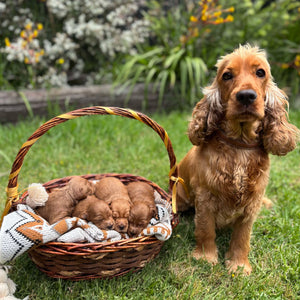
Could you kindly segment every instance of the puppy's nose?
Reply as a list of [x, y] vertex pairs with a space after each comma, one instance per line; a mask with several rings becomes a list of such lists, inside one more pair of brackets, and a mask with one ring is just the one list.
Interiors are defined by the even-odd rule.
[[257, 96], [256, 92], [255, 91], [251, 89], [246, 89], [248, 90], [243, 90], [239, 91], [236, 95], [237, 100], [242, 104], [246, 106], [250, 105], [251, 104], [256, 100]]
[[113, 224], [111, 224], [107, 226], [108, 231], [109, 230], [113, 229]]
[[119, 228], [119, 230], [124, 230], [125, 226], [125, 225], [122, 224], [118, 226]]
[[135, 231], [130, 231], [129, 234], [132, 238], [133, 237], [137, 235], [137, 232]]

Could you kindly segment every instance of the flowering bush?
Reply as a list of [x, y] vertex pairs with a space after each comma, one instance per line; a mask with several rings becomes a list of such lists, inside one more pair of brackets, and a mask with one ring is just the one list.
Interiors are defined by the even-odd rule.
[[205, 61], [199, 52], [203, 40], [209, 40], [209, 36], [214, 36], [213, 28], [224, 23], [233, 22], [234, 17], [230, 14], [234, 12], [234, 7], [226, 8], [219, 4], [219, 0], [203, 0], [196, 3], [191, 3], [186, 7], [176, 6], [169, 9], [165, 16], [160, 3], [156, 2], [151, 3], [153, 6], [147, 14], [147, 18], [149, 19], [154, 38], [154, 46], [144, 46], [138, 55], [127, 57], [126, 63], [122, 65], [116, 79], [115, 84], [132, 87], [139, 81], [145, 82], [145, 88], [146, 96], [149, 84], [153, 83], [153, 88], [159, 92], [159, 103], [161, 103], [167, 86], [176, 91], [180, 95], [183, 102], [193, 105], [201, 95], [201, 87], [206, 81], [207, 66]]
[[[86, 71], [85, 81], [91, 82], [95, 81], [95, 75], [108, 61], [112, 61], [117, 54], [130, 53], [135, 53], [137, 44], [144, 42], [149, 35], [149, 22], [143, 18], [141, 12], [144, 7], [144, 0], [117, 0], [113, 1], [105, 0], [39, 0], [30, 1], [18, 0], [18, 7], [14, 0], [6, 0], [3, 4], [0, 0], [0, 29], [5, 35], [2, 40], [6, 42], [1, 50], [8, 62], [18, 63], [26, 67], [24, 72], [29, 74], [31, 86], [56, 86], [65, 85], [69, 82], [79, 80]], [[19, 72], [10, 75], [11, 83], [18, 76]]]

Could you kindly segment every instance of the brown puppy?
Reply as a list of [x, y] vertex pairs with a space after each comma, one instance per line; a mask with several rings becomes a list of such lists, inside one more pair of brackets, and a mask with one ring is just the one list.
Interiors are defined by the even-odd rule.
[[133, 182], [128, 184], [127, 188], [129, 196], [132, 202], [132, 206], [130, 211], [128, 232], [129, 236], [133, 237], [138, 235], [143, 229], [147, 227], [152, 217], [156, 215], [157, 211], [154, 199], [154, 191], [152, 187], [148, 184], [143, 182]]
[[84, 220], [91, 222], [99, 228], [105, 230], [112, 230], [114, 227], [114, 220], [112, 216], [112, 212], [108, 204], [104, 201], [99, 199], [93, 195], [81, 201], [76, 205], [74, 210], [72, 214], [73, 217], [78, 217]]
[[95, 196], [109, 204], [112, 211], [113, 217], [115, 221], [115, 230], [121, 233], [127, 232], [128, 228], [128, 219], [131, 206], [131, 202], [126, 188], [124, 184], [118, 179], [114, 177], [107, 177], [102, 179], [95, 184]]
[[264, 200], [265, 191], [268, 181], [270, 164], [268, 154], [284, 155], [295, 148], [299, 134], [298, 129], [288, 122], [286, 107], [288, 103], [286, 95], [276, 85], [273, 81], [265, 52], [257, 48], [248, 45], [241, 46], [232, 53], [221, 58], [217, 64], [217, 75], [211, 86], [204, 89], [204, 98], [194, 107], [193, 118], [189, 126], [189, 137], [194, 146], [179, 164], [179, 176], [184, 179], [189, 193], [189, 198], [182, 186], [178, 187], [177, 203], [179, 212], [195, 206], [195, 236], [197, 245], [192, 255], [197, 259], [204, 259], [211, 263], [217, 263], [218, 256], [215, 240], [216, 236], [215, 229], [230, 225], [233, 229], [229, 250], [226, 254], [226, 264], [229, 270], [234, 272], [241, 266], [245, 274], [250, 274], [252, 269], [248, 259], [252, 226]]
[[92, 195], [94, 191], [94, 184], [79, 176], [74, 176], [76, 177], [71, 178], [69, 182], [62, 188], [53, 190], [49, 195], [48, 199], [44, 206], [36, 208], [37, 213], [51, 224], [55, 223], [60, 220], [66, 217], [71, 217], [73, 209], [78, 202], [79, 201], [85, 198], [89, 195]]

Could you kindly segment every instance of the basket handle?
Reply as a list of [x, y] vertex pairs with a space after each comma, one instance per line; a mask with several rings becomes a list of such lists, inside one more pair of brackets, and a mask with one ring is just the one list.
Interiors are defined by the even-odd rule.
[[135, 119], [145, 124], [153, 129], [160, 137], [164, 143], [168, 153], [170, 163], [169, 182], [170, 190], [172, 190], [172, 201], [173, 211], [176, 212], [176, 203], [174, 203], [173, 198], [176, 194], [176, 184], [182, 180], [178, 176], [178, 172], [176, 163], [176, 159], [171, 142], [166, 131], [157, 123], [142, 113], [128, 109], [113, 107], [94, 106], [75, 110], [58, 116], [51, 119], [39, 127], [28, 139], [21, 147], [14, 161], [9, 177], [9, 181], [6, 190], [7, 195], [6, 206], [1, 217], [0, 224], [1, 225], [3, 217], [8, 213], [12, 205], [12, 203], [18, 201], [19, 197], [18, 188], [18, 176], [22, 167], [24, 158], [31, 147], [35, 142], [51, 128], [59, 124], [78, 117], [90, 115], [116, 115], [133, 119]]

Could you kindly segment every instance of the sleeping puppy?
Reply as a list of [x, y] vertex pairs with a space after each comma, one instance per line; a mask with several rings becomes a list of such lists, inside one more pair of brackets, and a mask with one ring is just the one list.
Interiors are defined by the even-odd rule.
[[53, 190], [49, 195], [48, 199], [44, 206], [36, 208], [37, 213], [51, 224], [55, 223], [60, 220], [66, 217], [71, 217], [74, 208], [77, 203], [88, 196], [93, 194], [94, 190], [94, 185], [86, 179], [79, 176], [74, 176], [76, 177], [71, 178], [69, 182], [62, 188]]
[[133, 182], [128, 184], [127, 188], [129, 196], [132, 202], [132, 205], [129, 217], [129, 225], [128, 232], [129, 236], [134, 237], [139, 235], [143, 229], [147, 227], [152, 217], [156, 215], [157, 211], [154, 199], [154, 191], [152, 187], [148, 184], [143, 182]]
[[81, 201], [76, 205], [72, 215], [73, 217], [77, 217], [84, 220], [91, 222], [99, 228], [103, 230], [112, 230], [114, 227], [114, 220], [112, 216], [112, 212], [108, 204], [104, 201], [99, 199], [92, 195]]
[[112, 214], [115, 221], [115, 230], [121, 233], [126, 233], [128, 229], [128, 219], [131, 206], [131, 202], [126, 188], [124, 184], [118, 179], [114, 177], [107, 177], [102, 179], [95, 184], [95, 196], [99, 199], [104, 200], [108, 204], [109, 204], [112, 211]]

